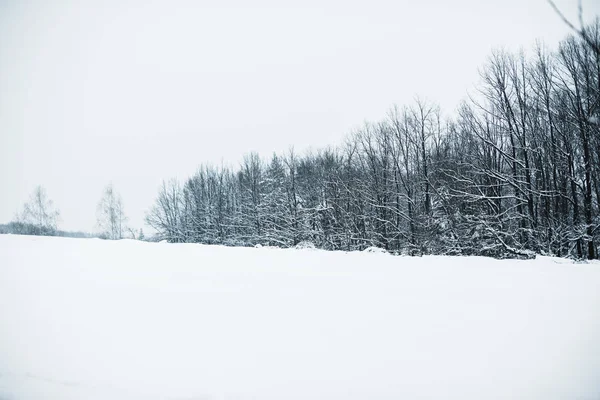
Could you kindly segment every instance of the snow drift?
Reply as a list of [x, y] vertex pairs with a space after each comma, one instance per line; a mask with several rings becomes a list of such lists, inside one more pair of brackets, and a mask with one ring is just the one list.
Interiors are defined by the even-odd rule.
[[475, 257], [396, 257], [385, 253], [329, 252], [318, 250], [225, 247], [190, 244], [173, 244], [0, 235], [0, 399], [463, 399], [600, 399], [600, 263], [574, 264], [566, 260], [547, 258], [524, 261], [504, 261]]

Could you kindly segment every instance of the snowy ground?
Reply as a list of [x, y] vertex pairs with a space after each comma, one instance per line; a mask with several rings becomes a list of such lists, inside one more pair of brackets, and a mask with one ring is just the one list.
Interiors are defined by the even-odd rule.
[[385, 254], [218, 247], [189, 244], [155, 244], [131, 241], [110, 241], [0, 235], [0, 400], [19, 399], [198, 399], [478, 399], [600, 399], [600, 263], [574, 264], [562, 259], [539, 258], [534, 261], [499, 261], [482, 258], [425, 257], [421, 258], [395, 257]]

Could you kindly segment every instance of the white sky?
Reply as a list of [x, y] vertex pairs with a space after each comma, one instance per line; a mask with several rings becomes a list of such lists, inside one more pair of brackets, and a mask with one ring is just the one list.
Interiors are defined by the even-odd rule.
[[[139, 229], [163, 179], [189, 177], [203, 161], [236, 165], [248, 151], [257, 151], [265, 157], [294, 145], [297, 151], [339, 143], [348, 132], [366, 120], [380, 119], [393, 104], [405, 105], [417, 95], [439, 102], [448, 115], [478, 80], [478, 71], [493, 48], [530, 48], [538, 37], [552, 47], [569, 32], [545, 0], [514, 0], [344, 1], [340, 0], [276, 1], [213, 1], [80, 0], [32, 1], [0, 0], [0, 223], [11, 220], [37, 184], [42, 184], [61, 212], [60, 229], [94, 231], [97, 205], [104, 187], [111, 182], [122, 196], [131, 227]], [[600, 1], [583, 1], [586, 20], [600, 13]], [[570, 18], [576, 19], [576, 1], [556, 0]]]

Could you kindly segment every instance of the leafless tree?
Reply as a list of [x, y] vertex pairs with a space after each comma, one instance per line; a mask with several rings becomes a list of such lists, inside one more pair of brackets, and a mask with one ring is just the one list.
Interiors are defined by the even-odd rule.
[[168, 182], [163, 182], [154, 205], [146, 216], [146, 222], [151, 226], [158, 231], [162, 238], [174, 242], [183, 242], [187, 241], [186, 228], [186, 224], [183, 216], [184, 212], [182, 204], [184, 199], [180, 185], [175, 179]]
[[18, 221], [31, 227], [31, 232], [26, 232], [28, 233], [38, 235], [51, 235], [55, 233], [57, 229], [57, 220], [59, 216], [59, 211], [55, 209], [52, 201], [47, 196], [45, 188], [41, 186], [37, 186], [31, 195], [29, 200], [24, 206], [23, 212], [17, 219]]
[[579, 23], [580, 27], [578, 28], [572, 23], [556, 5], [553, 0], [548, 0], [548, 2], [564, 23], [568, 26], [574, 31], [598, 54], [600, 54], [600, 43], [598, 39], [597, 35], [593, 35], [588, 28], [586, 28], [583, 22], [583, 9], [581, 0], [578, 1], [578, 15]]
[[102, 197], [97, 207], [97, 222], [104, 236], [109, 239], [115, 240], [123, 238], [123, 234], [126, 230], [125, 224], [127, 219], [124, 213], [123, 205], [121, 197], [114, 189], [113, 185], [109, 184], [105, 189]]

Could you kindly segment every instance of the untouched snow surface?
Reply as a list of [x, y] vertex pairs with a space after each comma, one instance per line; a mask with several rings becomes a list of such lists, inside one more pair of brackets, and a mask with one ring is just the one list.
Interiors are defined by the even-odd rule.
[[71, 399], [166, 399], [170, 400], [249, 399], [541, 399], [600, 399], [600, 263], [576, 264], [561, 259], [541, 258], [531, 261], [500, 261], [483, 258], [437, 257], [395, 257], [387, 254], [330, 252], [308, 249], [234, 248], [188, 244], [155, 244], [132, 241], [109, 241], [0, 235], [0, 400]]

